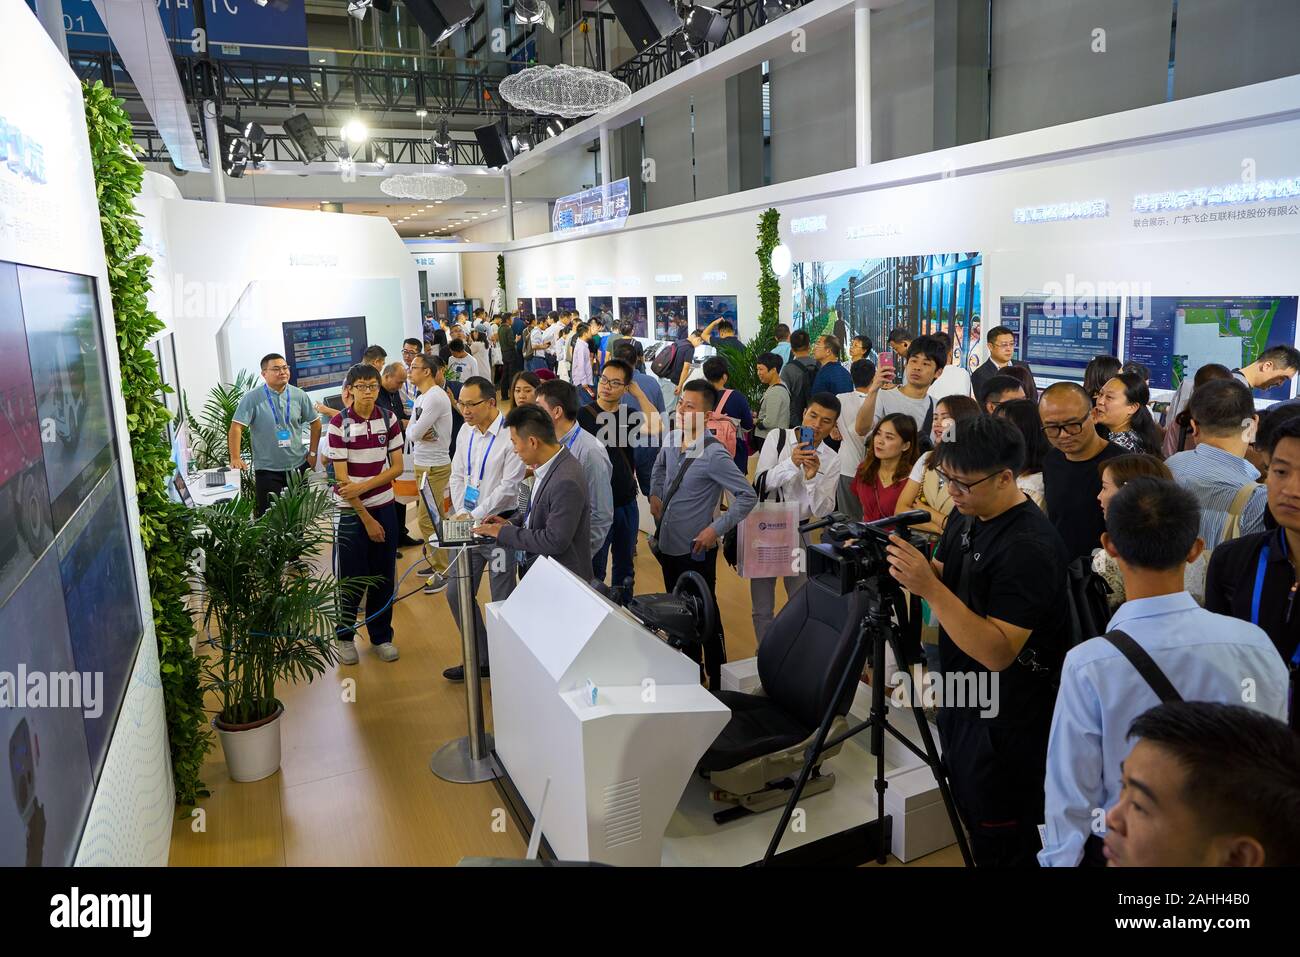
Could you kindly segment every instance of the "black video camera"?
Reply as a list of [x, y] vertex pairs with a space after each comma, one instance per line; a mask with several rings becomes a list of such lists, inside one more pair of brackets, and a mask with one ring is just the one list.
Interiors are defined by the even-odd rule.
[[910, 526], [924, 523], [930, 520], [929, 514], [921, 510], [914, 510], [871, 522], [851, 522], [841, 513], [833, 513], [824, 519], [800, 525], [800, 532], [805, 533], [825, 527], [824, 542], [808, 546], [808, 575], [842, 596], [855, 589], [861, 581], [871, 580], [891, 590], [899, 587], [890, 575], [886, 548], [892, 533], [916, 547], [918, 543], [911, 535]]

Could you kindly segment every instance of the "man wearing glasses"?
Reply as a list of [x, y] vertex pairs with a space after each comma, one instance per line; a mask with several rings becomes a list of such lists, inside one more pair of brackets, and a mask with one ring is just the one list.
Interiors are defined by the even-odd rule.
[[[516, 507], [519, 485], [527, 468], [512, 446], [511, 432], [498, 408], [494, 384], [484, 377], [474, 376], [464, 381], [459, 394], [459, 405], [464, 421], [456, 441], [449, 486], [452, 513], [455, 518], [472, 518], [480, 527], [492, 516], [511, 517]], [[490, 591], [493, 601], [503, 601], [511, 594], [517, 579], [514, 549], [498, 548], [487, 554], [477, 548], [470, 554], [471, 593], [476, 594], [485, 569], [489, 572]], [[474, 623], [481, 677], [489, 677], [488, 647], [484, 622], [476, 601], [474, 608]], [[452, 682], [465, 679], [463, 664], [444, 669], [443, 676]], [[448, 603], [459, 628], [459, 609], [455, 589], [447, 589]]]
[[[613, 552], [613, 584], [620, 586], [631, 581], [634, 575], [635, 545], [639, 527], [635, 450], [643, 445], [657, 443], [662, 426], [658, 409], [634, 380], [632, 367], [621, 359], [611, 359], [606, 362], [598, 379], [596, 401], [579, 409], [578, 421], [584, 430], [594, 435], [606, 446], [612, 467], [613, 487], [613, 523], [606, 541], [593, 556], [593, 577], [604, 582], [610, 553]], [[629, 394], [638, 402], [639, 412], [623, 404], [624, 394]]]
[[[243, 430], [249, 428], [255, 471], [256, 502], [255, 513], [260, 516], [266, 509], [270, 494], [284, 492], [290, 472], [315, 468], [321, 427], [314, 404], [304, 391], [289, 383], [290, 369], [283, 355], [272, 353], [261, 358], [261, 373], [265, 383], [242, 396], [227, 434], [231, 468], [242, 471], [249, 467], [241, 458]], [[310, 445], [303, 445], [303, 426], [310, 424]]]
[[412, 379], [412, 363], [416, 356], [422, 354], [422, 344], [417, 338], [408, 338], [403, 341], [402, 360], [406, 370], [406, 377], [399, 392], [404, 406], [403, 418], [410, 419], [413, 413], [415, 400], [418, 396], [419, 392]]
[[1015, 479], [1026, 454], [1020, 431], [1006, 419], [983, 415], [957, 422], [953, 441], [941, 441], [931, 456], [962, 519], [949, 521], [932, 560], [894, 534], [887, 549], [892, 575], [907, 591], [925, 600], [940, 623], [939, 646], [945, 696], [939, 703], [939, 731], [956, 803], [971, 837], [972, 852], [977, 866], [1034, 866], [1040, 845], [1037, 827], [1044, 821], [1044, 783], [1048, 737], [1055, 699], [1055, 683], [1064, 657], [1067, 621], [1065, 546], [1039, 508], [1019, 490]]
[[1064, 542], [1071, 559], [1090, 555], [1100, 544], [1100, 537], [1105, 528], [1105, 521], [1098, 498], [1101, 488], [1101, 464], [1108, 459], [1124, 454], [1125, 450], [1098, 435], [1092, 417], [1092, 403], [1089, 395], [1079, 384], [1061, 381], [1045, 389], [1040, 397], [1039, 410], [1045, 436], [1053, 448], [1044, 458], [1043, 471], [1046, 511]]

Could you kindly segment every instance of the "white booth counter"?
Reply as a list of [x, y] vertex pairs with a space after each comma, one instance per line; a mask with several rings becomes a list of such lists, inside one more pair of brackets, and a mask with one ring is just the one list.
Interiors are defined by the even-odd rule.
[[698, 666], [645, 629], [625, 611], [613, 605], [552, 559], [541, 557], [506, 601], [487, 604], [486, 618], [492, 674], [492, 713], [496, 756], [557, 858], [631, 866], [658, 866], [661, 861], [664, 832], [698, 761], [730, 719], [730, 710], [699, 683]]

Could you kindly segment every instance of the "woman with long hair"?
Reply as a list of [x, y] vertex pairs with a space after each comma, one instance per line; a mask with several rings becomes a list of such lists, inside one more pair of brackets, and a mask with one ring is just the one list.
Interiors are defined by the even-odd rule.
[[[936, 536], [940, 533], [954, 505], [938, 472], [929, 467], [931, 452], [926, 452], [917, 458], [895, 508], [894, 514], [920, 508], [930, 513], [932, 521], [911, 527], [915, 530]], [[933, 418], [931, 439], [934, 446], [943, 440], [946, 433], [957, 422], [980, 414], [979, 406], [974, 399], [968, 396], [954, 395], [936, 401]]]
[[907, 482], [909, 474], [919, 455], [919, 432], [914, 418], [908, 413], [894, 413], [882, 417], [865, 444], [864, 457], [851, 486], [863, 507], [863, 521], [870, 522], [893, 515], [899, 498]]
[[512, 407], [517, 408], [523, 405], [531, 404], [535, 398], [537, 389], [542, 382], [534, 372], [524, 371], [515, 374], [512, 380], [510, 388]]
[[1122, 371], [1122, 363], [1117, 357], [1109, 355], [1096, 355], [1088, 363], [1083, 376], [1083, 387], [1094, 402], [1105, 383]]
[[1121, 372], [1106, 382], [1097, 396], [1093, 416], [1095, 421], [1108, 427], [1110, 441], [1131, 452], [1162, 456], [1163, 435], [1148, 407], [1150, 396], [1148, 386], [1136, 372]]
[[1026, 452], [1024, 464], [1016, 479], [1018, 487], [1041, 509], [1045, 510], [1045, 496], [1042, 464], [1045, 457], [1051, 449], [1043, 431], [1037, 403], [1026, 398], [1003, 402], [994, 413], [1011, 421], [1024, 437]]
[[[1107, 459], [1099, 466], [1101, 489], [1097, 497], [1104, 516], [1112, 498], [1125, 484], [1139, 477], [1151, 477], [1172, 481], [1173, 477], [1167, 465], [1155, 456], [1144, 454], [1126, 454]], [[1106, 581], [1111, 592], [1107, 599], [1112, 610], [1127, 601], [1123, 576], [1115, 560], [1100, 546], [1092, 552], [1092, 569]], [[1184, 587], [1199, 604], [1204, 604], [1206, 577], [1209, 560], [1209, 550], [1203, 550], [1196, 560], [1186, 565], [1184, 571]]]

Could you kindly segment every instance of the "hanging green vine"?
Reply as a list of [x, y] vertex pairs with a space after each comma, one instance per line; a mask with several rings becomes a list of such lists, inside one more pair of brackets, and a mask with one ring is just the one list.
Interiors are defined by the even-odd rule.
[[151, 258], [138, 252], [142, 234], [132, 201], [142, 186], [143, 168], [135, 157], [130, 119], [110, 91], [98, 82], [84, 87], [85, 110], [114, 315], [129, 438], [135, 472], [141, 539], [145, 549], [177, 803], [190, 806], [207, 793], [198, 774], [212, 739], [202, 707], [198, 663], [191, 648], [193, 624], [184, 602], [190, 590], [187, 548], [191, 538], [191, 510], [170, 500], [165, 489], [174, 467], [165, 428], [170, 415], [159, 396], [171, 388], [163, 385], [149, 342], [164, 326], [147, 305]]
[[498, 254], [497, 261], [497, 281], [498, 287], [502, 294], [501, 307], [504, 312], [506, 309], [506, 288], [505, 260], [503, 254]]
[[723, 345], [718, 349], [728, 362], [728, 385], [744, 394], [755, 409], [762, 398], [763, 386], [758, 381], [755, 365], [759, 356], [770, 351], [776, 344], [775, 327], [780, 321], [780, 283], [771, 267], [771, 252], [779, 243], [779, 211], [770, 207], [759, 218], [757, 255], [760, 272], [758, 287], [760, 306], [759, 329], [742, 349]]

